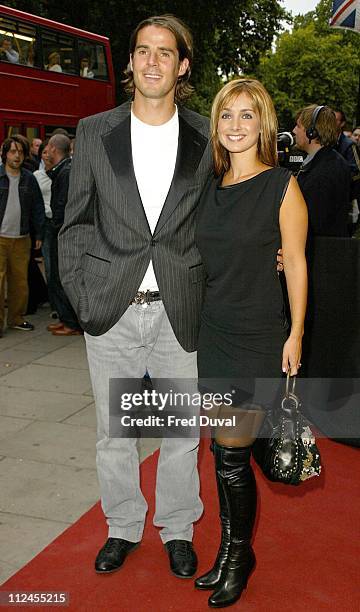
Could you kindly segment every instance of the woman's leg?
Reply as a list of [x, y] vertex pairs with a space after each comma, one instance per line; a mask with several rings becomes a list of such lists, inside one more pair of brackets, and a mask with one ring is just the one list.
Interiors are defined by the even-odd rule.
[[[227, 502], [222, 481], [219, 475], [220, 465], [215, 465], [216, 478], [220, 512], [219, 513], [221, 525], [221, 540], [219, 549], [213, 567], [205, 574], [199, 577], [195, 581], [195, 587], [199, 589], [215, 589], [219, 583], [221, 578], [227, 561], [230, 542], [230, 520]], [[215, 443], [213, 439], [210, 448], [216, 462], [214, 447]]]
[[[217, 431], [214, 444], [214, 453], [217, 478], [224, 493], [230, 528], [230, 540], [220, 574], [219, 581], [213, 594], [209, 599], [209, 607], [223, 607], [236, 602], [239, 598], [255, 565], [255, 557], [251, 544], [252, 535], [256, 516], [257, 496], [255, 477], [250, 462], [252, 445], [262, 424], [265, 413], [258, 407], [252, 405], [250, 411], [245, 407], [231, 411], [236, 418], [236, 426], [230, 430], [224, 428]], [[226, 418], [230, 417], [228, 408], [223, 407], [218, 416]]]

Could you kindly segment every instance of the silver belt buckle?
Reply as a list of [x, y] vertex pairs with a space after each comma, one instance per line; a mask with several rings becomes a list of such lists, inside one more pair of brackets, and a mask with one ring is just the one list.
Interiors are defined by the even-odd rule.
[[133, 301], [133, 303], [137, 304], [142, 306], [142, 308], [147, 308], [150, 303], [149, 298], [149, 291], [138, 291]]
[[139, 304], [143, 305], [143, 304], [147, 303], [147, 292], [143, 291], [138, 291], [133, 301], [135, 304]]

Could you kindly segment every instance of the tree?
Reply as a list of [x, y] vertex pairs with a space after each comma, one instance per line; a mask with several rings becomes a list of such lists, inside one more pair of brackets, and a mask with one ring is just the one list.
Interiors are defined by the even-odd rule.
[[12, 0], [6, 3], [16, 8], [104, 35], [110, 38], [116, 76], [119, 102], [125, 98], [121, 87], [122, 71], [127, 65], [129, 35], [139, 21], [153, 14], [172, 13], [183, 19], [193, 30], [195, 57], [192, 80], [196, 90], [190, 104], [197, 112], [208, 113], [213, 98], [222, 83], [221, 78], [227, 78], [234, 74], [253, 71], [257, 65], [261, 54], [270, 48], [274, 35], [282, 30], [282, 20], [290, 17], [276, 0], [235, 0], [231, 3], [227, 3], [222, 0], [197, 0], [149, 0], [134, 2], [127, 0], [107, 0], [106, 4], [98, 0]]
[[295, 18], [293, 31], [280, 35], [276, 43], [275, 51], [263, 55], [256, 73], [272, 95], [282, 127], [292, 128], [296, 112], [304, 106], [312, 103], [323, 104], [342, 108], [348, 117], [354, 117], [357, 103], [360, 62], [359, 34], [330, 28], [328, 24], [330, 15], [331, 4], [330, 0], [321, 0], [315, 11]]
[[299, 28], [303, 28], [308, 25], [313, 24], [318, 34], [323, 34], [324, 32], [329, 33], [331, 30], [329, 23], [332, 7], [332, 0], [320, 0], [319, 2], [313, 11], [310, 11], [304, 15], [297, 15], [294, 19], [293, 25], [295, 30]]

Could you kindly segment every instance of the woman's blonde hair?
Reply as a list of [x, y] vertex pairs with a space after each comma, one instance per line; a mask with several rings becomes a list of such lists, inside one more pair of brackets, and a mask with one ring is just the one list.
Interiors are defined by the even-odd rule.
[[229, 105], [236, 98], [242, 93], [248, 95], [253, 104], [254, 110], [259, 117], [261, 134], [259, 134], [258, 147], [258, 156], [261, 162], [270, 166], [277, 166], [277, 132], [278, 124], [275, 109], [271, 98], [267, 91], [261, 83], [255, 79], [249, 78], [241, 78], [233, 80], [228, 83], [219, 91], [214, 100], [211, 112], [211, 134], [213, 153], [215, 174], [220, 175], [229, 170], [230, 166], [230, 158], [229, 153], [225, 147], [220, 143], [218, 135], [218, 123], [221, 111]]

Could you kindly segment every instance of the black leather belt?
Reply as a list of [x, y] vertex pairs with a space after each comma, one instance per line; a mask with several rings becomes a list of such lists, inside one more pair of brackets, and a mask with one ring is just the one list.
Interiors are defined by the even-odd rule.
[[131, 304], [148, 304], [154, 301], [158, 301], [161, 300], [160, 292], [158, 291], [138, 291], [134, 298], [131, 302]]

